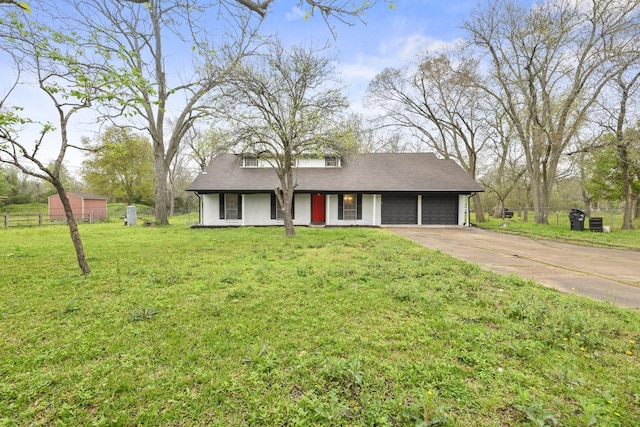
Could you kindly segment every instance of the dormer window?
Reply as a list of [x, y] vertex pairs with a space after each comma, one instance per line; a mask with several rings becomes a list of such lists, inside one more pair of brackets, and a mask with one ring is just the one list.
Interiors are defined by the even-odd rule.
[[246, 155], [244, 156], [243, 157], [243, 167], [258, 167], [258, 161], [257, 157], [250, 155]]
[[340, 159], [337, 157], [325, 157], [325, 167], [339, 167], [340, 165]]

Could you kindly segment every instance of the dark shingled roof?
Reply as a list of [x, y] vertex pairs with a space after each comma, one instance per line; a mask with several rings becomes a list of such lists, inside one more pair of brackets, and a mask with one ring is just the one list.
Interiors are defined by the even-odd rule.
[[[295, 191], [310, 192], [458, 192], [467, 193], [485, 191], [455, 161], [439, 159], [432, 153], [377, 153], [361, 155], [350, 161], [344, 161], [341, 168], [321, 167], [308, 168], [304, 167], [293, 169], [298, 185]], [[209, 192], [252, 192], [271, 191], [279, 185], [275, 171], [271, 168], [241, 168], [242, 156], [227, 154], [213, 159], [205, 172], [199, 175], [187, 190], [204, 193]]]
[[[101, 196], [90, 193], [78, 192], [67, 192], [67, 194], [75, 195], [76, 196], [84, 199], [93, 200], [93, 199], [98, 200], [106, 200], [106, 197]], [[54, 194], [57, 195], [59, 194]]]
[[73, 193], [69, 193], [83, 198], [86, 199], [106, 200], [106, 197], [105, 197], [90, 193], [78, 192], [71, 192]]

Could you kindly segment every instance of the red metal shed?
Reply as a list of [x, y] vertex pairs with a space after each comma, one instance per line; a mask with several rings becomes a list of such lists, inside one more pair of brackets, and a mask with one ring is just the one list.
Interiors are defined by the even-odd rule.
[[[67, 193], [74, 215], [74, 218], [78, 221], [90, 221], [107, 220], [107, 199], [97, 195], [86, 193]], [[61, 200], [59, 195], [57, 194], [48, 197], [48, 202], [49, 216], [51, 220], [65, 220], [66, 218]]]

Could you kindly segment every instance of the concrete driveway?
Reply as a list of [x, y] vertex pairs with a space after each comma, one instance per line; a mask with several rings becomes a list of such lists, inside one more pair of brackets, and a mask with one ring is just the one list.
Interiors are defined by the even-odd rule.
[[444, 228], [422, 227], [388, 227], [389, 230], [432, 249], [438, 250], [454, 257], [478, 264], [484, 269], [503, 274], [511, 274], [526, 278], [567, 293], [579, 294], [627, 308], [640, 309], [640, 251], [632, 251], [589, 247], [511, 235], [470, 227], [450, 227]]

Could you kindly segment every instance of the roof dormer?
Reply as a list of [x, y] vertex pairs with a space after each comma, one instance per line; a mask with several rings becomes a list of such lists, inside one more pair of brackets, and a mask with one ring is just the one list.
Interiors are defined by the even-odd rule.
[[324, 161], [325, 159], [325, 167], [341, 167], [341, 160], [339, 157], [335, 156], [325, 156]]

